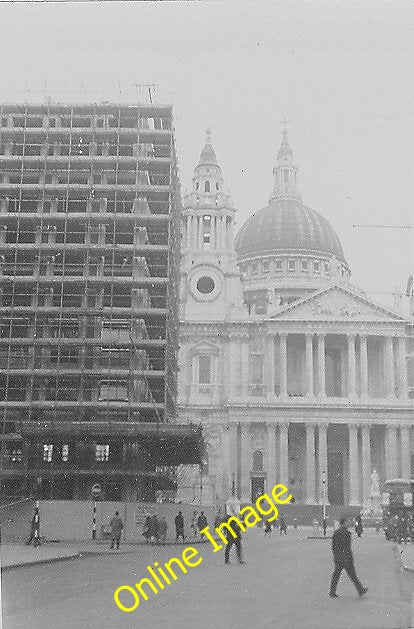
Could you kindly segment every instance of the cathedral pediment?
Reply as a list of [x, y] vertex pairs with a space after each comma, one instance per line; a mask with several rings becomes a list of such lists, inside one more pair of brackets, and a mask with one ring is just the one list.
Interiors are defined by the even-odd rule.
[[363, 296], [357, 294], [341, 286], [334, 286], [322, 290], [281, 309], [277, 313], [270, 315], [270, 319], [289, 320], [346, 321], [380, 322], [385, 321], [393, 322], [404, 321], [404, 317], [386, 308], [375, 303]]

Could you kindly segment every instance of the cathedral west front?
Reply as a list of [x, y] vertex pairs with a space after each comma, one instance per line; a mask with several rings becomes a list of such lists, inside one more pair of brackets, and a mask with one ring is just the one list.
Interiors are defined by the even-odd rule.
[[315, 505], [322, 502], [322, 485], [326, 485], [328, 502], [333, 505], [366, 506], [369, 500], [372, 472], [377, 471], [381, 483], [390, 478], [408, 478], [413, 475], [414, 460], [413, 409], [408, 393], [407, 368], [407, 318], [371, 301], [361, 289], [351, 284], [351, 271], [338, 236], [326, 218], [302, 202], [294, 157], [285, 127], [273, 172], [273, 185], [268, 204], [253, 214], [235, 235], [235, 209], [223, 188], [223, 176], [212, 144], [210, 131], [195, 168], [191, 193], [184, 197], [182, 217], [181, 298], [181, 326], [179, 368], [179, 423], [202, 422], [206, 447], [205, 463], [202, 476], [203, 504], [217, 504], [227, 498], [233, 485], [241, 501], [250, 502], [280, 482], [287, 485], [297, 503]]

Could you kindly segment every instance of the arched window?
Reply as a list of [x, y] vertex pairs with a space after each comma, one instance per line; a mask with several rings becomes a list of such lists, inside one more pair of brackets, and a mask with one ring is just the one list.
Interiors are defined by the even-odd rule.
[[220, 183], [216, 182], [216, 189], [218, 192], [219, 188], [219, 184]]
[[257, 450], [253, 452], [253, 470], [256, 471], [263, 471], [263, 453], [261, 450]]
[[211, 181], [207, 180], [205, 182], [205, 192], [210, 192], [210, 182]]

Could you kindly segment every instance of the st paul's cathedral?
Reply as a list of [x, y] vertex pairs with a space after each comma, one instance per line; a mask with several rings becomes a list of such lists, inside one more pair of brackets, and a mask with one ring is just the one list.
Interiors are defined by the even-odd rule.
[[203, 504], [216, 504], [226, 499], [233, 484], [241, 501], [250, 502], [280, 481], [288, 486], [297, 503], [320, 504], [323, 480], [326, 484], [329, 504], [363, 506], [369, 500], [371, 475], [375, 469], [381, 480], [413, 476], [414, 461], [413, 406], [407, 392], [407, 318], [371, 301], [362, 290], [350, 283], [351, 272], [338, 236], [326, 218], [303, 203], [293, 154], [285, 128], [273, 173], [273, 187], [268, 204], [253, 214], [235, 235], [235, 208], [225, 192], [222, 171], [217, 161], [209, 131], [192, 179], [192, 192], [184, 197], [182, 222], [180, 374], [179, 399], [179, 422], [201, 421], [204, 431], [206, 454], [202, 478]]

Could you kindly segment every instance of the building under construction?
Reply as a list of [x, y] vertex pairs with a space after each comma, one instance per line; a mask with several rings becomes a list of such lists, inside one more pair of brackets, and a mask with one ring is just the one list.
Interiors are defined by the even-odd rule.
[[171, 107], [155, 105], [60, 105], [42, 105], [2, 105], [0, 119], [0, 355], [1, 471], [3, 497], [35, 495], [40, 498], [81, 499], [90, 497], [92, 484], [100, 483], [105, 500], [155, 500], [157, 490], [174, 490], [173, 465], [200, 462], [200, 432], [195, 426], [174, 424], [177, 384], [179, 244], [180, 232], [180, 196]]

